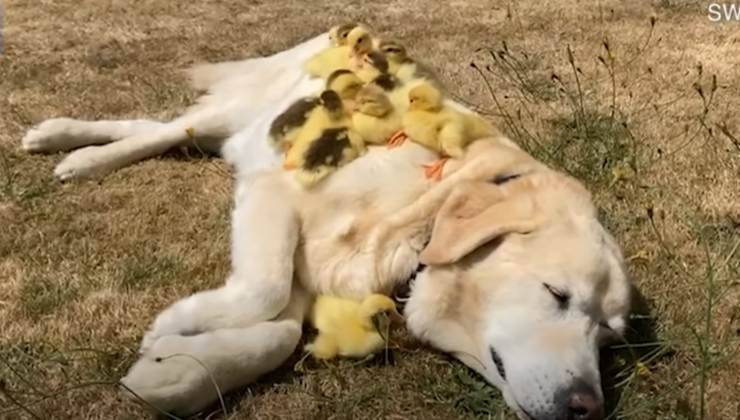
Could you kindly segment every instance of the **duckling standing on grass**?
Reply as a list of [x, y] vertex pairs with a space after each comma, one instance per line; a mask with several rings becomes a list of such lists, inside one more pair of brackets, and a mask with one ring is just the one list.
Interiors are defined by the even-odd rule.
[[373, 354], [384, 348], [387, 339], [386, 332], [390, 330], [391, 321], [402, 320], [392, 299], [384, 295], [378, 294], [373, 294], [360, 301], [324, 295], [318, 297], [311, 311], [310, 318], [312, 323], [319, 333], [316, 339], [305, 347], [308, 352], [318, 359], [332, 359], [338, 356], [354, 358], [362, 358]]
[[402, 127], [402, 118], [401, 113], [397, 112], [384, 90], [379, 86], [375, 84], [368, 84], [357, 94], [355, 111], [352, 115], [352, 122], [353, 128], [362, 138], [366, 143], [379, 144], [386, 144], [393, 134], [399, 131]]
[[441, 179], [444, 165], [449, 157], [456, 158], [462, 158], [468, 144], [478, 139], [498, 134], [497, 130], [489, 123], [478, 115], [471, 112], [464, 112], [458, 111], [444, 104], [442, 93], [433, 84], [424, 82], [416, 86], [409, 91], [409, 108], [402, 118], [403, 132], [410, 139], [442, 154], [442, 158], [424, 167], [427, 178], [437, 180]]

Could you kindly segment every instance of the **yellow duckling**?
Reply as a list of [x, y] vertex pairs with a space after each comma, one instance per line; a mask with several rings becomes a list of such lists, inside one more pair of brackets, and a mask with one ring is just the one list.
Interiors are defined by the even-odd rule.
[[400, 43], [394, 40], [384, 40], [379, 42], [378, 49], [386, 58], [388, 62], [388, 72], [396, 77], [403, 83], [416, 79], [424, 79], [430, 81], [437, 81], [438, 79], [435, 73], [427, 66], [413, 59], [409, 56], [405, 47]]
[[368, 84], [357, 95], [355, 111], [352, 115], [352, 125], [355, 132], [360, 135], [366, 143], [379, 144], [386, 144], [391, 137], [402, 128], [402, 115], [397, 112], [383, 88], [376, 84]]
[[297, 138], [312, 111], [321, 104], [319, 98], [313, 97], [308, 97], [300, 99], [289, 106], [286, 110], [273, 120], [269, 130], [269, 138], [273, 146], [278, 150], [284, 152], [288, 151]]
[[340, 69], [351, 69], [356, 68], [358, 64], [357, 57], [369, 50], [368, 45], [372, 46], [372, 39], [367, 29], [360, 25], [358, 25], [350, 30], [346, 38], [346, 43], [338, 45], [332, 46], [319, 52], [307, 60], [304, 64], [304, 69], [310, 76], [319, 77], [326, 79], [333, 72]]
[[353, 108], [355, 99], [359, 91], [363, 88], [364, 84], [362, 80], [353, 72], [347, 69], [341, 69], [333, 72], [327, 78], [326, 88], [337, 92], [342, 100], [345, 108], [349, 109]]
[[345, 115], [345, 111], [341, 99], [336, 92], [330, 90], [326, 90], [318, 97], [318, 105], [311, 110], [288, 152], [283, 165], [284, 169], [294, 169], [302, 165], [305, 152], [309, 148], [311, 143], [318, 138], [325, 129], [346, 126], [349, 124], [349, 118]]
[[363, 82], [368, 83], [372, 81], [376, 78], [384, 74], [387, 74], [389, 69], [389, 64], [387, 59], [384, 54], [376, 50], [373, 50], [363, 55], [361, 65], [356, 70], [357, 75]]
[[378, 294], [373, 294], [360, 301], [324, 295], [318, 297], [312, 309], [310, 316], [312, 323], [319, 332], [317, 338], [311, 343], [306, 346], [306, 350], [319, 359], [331, 359], [338, 356], [354, 358], [362, 358], [377, 352], [384, 347], [387, 337], [383, 336], [390, 328], [390, 321], [402, 319], [392, 299], [384, 295]]
[[366, 149], [363, 139], [348, 126], [324, 129], [318, 138], [311, 141], [302, 158], [302, 163], [295, 173], [296, 179], [304, 188], [311, 188], [333, 172], [365, 153]]
[[375, 42], [368, 29], [363, 26], [358, 26], [348, 33], [347, 44], [350, 49], [350, 68], [354, 70], [362, 68], [365, 56], [373, 50], [374, 44]]
[[442, 154], [443, 158], [425, 166], [426, 177], [437, 180], [441, 179], [444, 165], [449, 157], [456, 158], [462, 158], [468, 144], [478, 139], [493, 136], [498, 134], [497, 130], [488, 122], [476, 114], [467, 112], [462, 112], [445, 105], [441, 91], [430, 83], [425, 82], [416, 86], [409, 91], [409, 107], [402, 120], [403, 131], [411, 140], [434, 150]]
[[359, 25], [353, 22], [339, 25], [332, 27], [329, 31], [329, 36], [332, 46], [340, 46], [347, 45], [347, 39], [350, 32]]
[[[269, 137], [273, 146], [277, 149], [287, 153], [297, 139], [313, 110], [322, 103], [319, 97], [307, 97], [298, 100], [292, 104], [272, 122], [269, 132]], [[352, 72], [346, 69], [341, 69], [330, 74], [327, 80], [326, 88], [337, 92], [344, 103], [345, 108], [353, 106], [355, 97], [363, 86], [363, 82]]]

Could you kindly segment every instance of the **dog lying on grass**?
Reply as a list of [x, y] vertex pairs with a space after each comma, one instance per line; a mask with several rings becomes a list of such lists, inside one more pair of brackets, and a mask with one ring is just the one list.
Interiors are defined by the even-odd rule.
[[217, 399], [213, 378], [221, 393], [249, 383], [279, 366], [295, 351], [312, 296], [322, 292], [358, 298], [373, 292], [387, 293], [408, 280], [422, 263], [427, 266], [416, 276], [404, 314], [413, 335], [459, 359], [501, 390], [507, 402], [522, 419], [602, 419], [603, 402], [598, 365], [599, 346], [623, 332], [629, 308], [630, 286], [619, 247], [599, 222], [589, 194], [579, 182], [540, 163], [503, 137], [474, 142], [462, 160], [448, 163], [441, 183], [426, 181], [419, 166], [436, 158], [432, 152], [410, 141], [393, 150], [375, 146], [310, 192], [299, 187], [291, 175], [278, 168], [280, 159], [266, 142], [270, 122], [292, 101], [321, 89], [321, 83], [306, 77], [299, 65], [329, 43], [326, 33], [288, 50], [269, 57], [199, 67], [193, 72], [195, 84], [209, 91], [191, 110], [172, 122], [50, 120], [29, 131], [22, 143], [29, 151], [55, 151], [87, 146], [70, 154], [55, 170], [61, 179], [100, 175], [191, 141], [192, 133], [202, 148], [213, 150], [228, 136], [221, 153], [236, 169], [235, 207], [232, 217], [232, 273], [221, 288], [204, 291], [176, 302], [159, 315], [142, 339], [141, 356], [121, 382], [153, 405], [176, 414], [194, 413]]

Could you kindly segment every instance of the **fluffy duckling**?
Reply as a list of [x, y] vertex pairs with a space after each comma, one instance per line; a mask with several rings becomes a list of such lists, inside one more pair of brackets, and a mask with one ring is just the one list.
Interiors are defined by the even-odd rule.
[[316, 339], [306, 346], [306, 350], [319, 359], [331, 359], [338, 356], [356, 358], [362, 358], [377, 352], [384, 347], [387, 337], [383, 336], [390, 326], [390, 321], [402, 319], [396, 308], [395, 303], [389, 297], [379, 294], [373, 294], [360, 301], [324, 295], [318, 297], [312, 309], [310, 316], [312, 323], [319, 333]]
[[400, 43], [394, 40], [384, 40], [379, 42], [378, 49], [387, 59], [389, 66], [388, 72], [396, 77], [403, 82], [407, 82], [416, 79], [424, 79], [430, 81], [437, 81], [438, 79], [434, 72], [427, 66], [413, 59], [409, 56], [405, 47]]
[[358, 26], [348, 33], [347, 44], [350, 49], [350, 68], [355, 69], [360, 69], [363, 65], [365, 55], [373, 51], [374, 41], [368, 29], [363, 26]]
[[402, 128], [402, 118], [401, 113], [397, 112], [383, 88], [376, 84], [371, 83], [365, 86], [357, 95], [355, 111], [352, 115], [352, 126], [356, 133], [360, 135], [365, 142], [375, 144], [386, 144], [389, 139]]
[[319, 52], [313, 56], [304, 63], [304, 69], [310, 76], [317, 77], [326, 78], [334, 71], [340, 69], [351, 69], [359, 67], [358, 57], [360, 57], [372, 48], [372, 39], [367, 29], [360, 25], [358, 25], [350, 30], [346, 38], [346, 43], [330, 47]]
[[283, 152], [287, 152], [295, 141], [311, 113], [320, 103], [319, 98], [313, 97], [308, 97], [300, 99], [289, 106], [286, 110], [273, 120], [269, 130], [269, 137], [273, 146], [278, 150]]
[[298, 182], [306, 188], [310, 188], [325, 178], [334, 171], [363, 154], [366, 150], [365, 145], [361, 137], [350, 129], [351, 120], [338, 93], [332, 90], [326, 90], [319, 96], [319, 104], [309, 114], [287, 153], [283, 165], [284, 169], [296, 169], [295, 176]]
[[[422, 79], [417, 79], [404, 83], [390, 73], [384, 73], [372, 80], [368, 85], [377, 87], [383, 90], [390, 101], [393, 108], [398, 115], [402, 115], [408, 110], [408, 94], [410, 90], [417, 85], [425, 81]], [[400, 146], [406, 138], [401, 127], [393, 134], [387, 138], [387, 144], [389, 148]]]
[[355, 98], [364, 85], [363, 81], [353, 72], [347, 69], [339, 69], [330, 74], [327, 79], [326, 88], [337, 92], [342, 100], [346, 109], [353, 109]]
[[332, 90], [324, 90], [318, 98], [318, 105], [311, 110], [287, 153], [283, 166], [286, 169], [295, 169], [301, 166], [304, 161], [304, 155], [314, 141], [320, 137], [324, 130], [337, 127], [346, 127], [350, 123], [349, 118], [346, 114], [342, 100], [336, 92]]
[[372, 81], [376, 78], [384, 74], [387, 74], [389, 70], [389, 64], [387, 59], [384, 54], [376, 50], [373, 50], [363, 55], [362, 60], [362, 64], [357, 68], [356, 73], [359, 78], [364, 82], [368, 83]]
[[[426, 82], [431, 83], [437, 83], [433, 81], [421, 78], [413, 78], [403, 81], [389, 72], [383, 72], [370, 81], [369, 84], [375, 85], [380, 87], [385, 91], [394, 107], [398, 112], [402, 113], [406, 111], [408, 107], [408, 94], [411, 89], [419, 84]], [[381, 66], [378, 70], [387, 68]]]
[[[280, 151], [287, 152], [296, 140], [312, 111], [322, 103], [319, 97], [308, 97], [300, 99], [292, 104], [272, 122], [269, 132], [269, 137], [273, 146]], [[341, 69], [330, 74], [327, 80], [326, 88], [337, 92], [344, 103], [344, 108], [353, 107], [355, 97], [363, 86], [363, 82], [352, 72], [346, 69]]]
[[467, 145], [475, 140], [496, 135], [497, 131], [491, 124], [476, 114], [456, 110], [444, 104], [442, 92], [432, 84], [425, 82], [416, 86], [409, 91], [409, 107], [402, 120], [403, 131], [411, 140], [430, 148], [440, 153], [444, 158], [425, 166], [425, 173], [428, 178], [437, 180], [441, 179], [443, 168], [448, 158], [463, 158]]
[[340, 46], [347, 45], [347, 39], [350, 32], [359, 25], [353, 22], [339, 25], [332, 27], [329, 31], [329, 36], [332, 46]]
[[305, 188], [311, 188], [333, 172], [362, 155], [366, 150], [364, 140], [349, 127], [344, 126], [324, 129], [320, 136], [312, 141], [304, 154], [302, 164], [295, 173], [296, 180]]

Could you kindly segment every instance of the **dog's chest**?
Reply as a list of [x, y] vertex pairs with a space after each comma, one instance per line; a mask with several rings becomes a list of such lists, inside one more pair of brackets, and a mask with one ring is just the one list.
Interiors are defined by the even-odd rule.
[[379, 151], [376, 155], [364, 156], [356, 166], [337, 172], [323, 189], [312, 194], [303, 201], [301, 239], [295, 262], [298, 276], [308, 289], [318, 293], [327, 293], [361, 297], [373, 292], [389, 292], [395, 285], [408, 279], [418, 266], [418, 255], [425, 241], [424, 226], [416, 226], [394, 232], [390, 240], [377, 241], [377, 230], [383, 226], [386, 219], [413, 202], [428, 189], [428, 183], [424, 178], [420, 164], [435, 156], [415, 144], [405, 150], [394, 156], [395, 151]]

